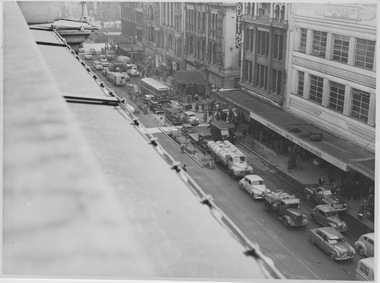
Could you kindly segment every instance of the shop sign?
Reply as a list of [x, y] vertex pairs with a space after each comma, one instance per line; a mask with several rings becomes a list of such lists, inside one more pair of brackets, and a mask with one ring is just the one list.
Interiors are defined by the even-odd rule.
[[242, 47], [242, 39], [241, 24], [241, 20], [243, 4], [242, 2], [238, 2], [236, 5], [236, 28], [235, 43], [235, 47], [239, 49]]

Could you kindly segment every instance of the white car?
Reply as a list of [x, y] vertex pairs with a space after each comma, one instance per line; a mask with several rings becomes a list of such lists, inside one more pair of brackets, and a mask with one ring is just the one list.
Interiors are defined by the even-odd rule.
[[368, 233], [359, 237], [359, 239], [355, 242], [354, 246], [356, 251], [362, 256], [373, 257], [374, 255], [374, 233]]
[[84, 56], [85, 59], [88, 60], [92, 60], [92, 54], [88, 53], [85, 53]]
[[199, 119], [197, 118], [195, 113], [191, 111], [187, 111], [183, 113], [183, 123], [194, 125], [199, 125]]
[[266, 186], [263, 179], [260, 176], [256, 175], [247, 175], [239, 181], [239, 186], [240, 188], [245, 190], [251, 195], [254, 200], [261, 199], [263, 198], [264, 194], [272, 192], [266, 187]]
[[134, 64], [127, 64], [128, 75], [129, 74], [131, 76], [139, 76], [140, 74], [140, 72], [138, 70], [136, 65]]
[[95, 61], [93, 65], [96, 70], [102, 70], [103, 67], [102, 66], [100, 62], [99, 61]]
[[104, 55], [100, 55], [99, 57], [99, 61], [102, 62], [108, 62], [106, 56]]

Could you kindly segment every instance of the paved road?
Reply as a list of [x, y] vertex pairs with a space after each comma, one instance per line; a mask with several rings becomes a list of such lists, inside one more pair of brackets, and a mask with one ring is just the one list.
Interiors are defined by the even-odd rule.
[[[266, 255], [273, 259], [280, 271], [289, 279], [353, 280], [356, 264], [361, 257], [357, 255], [353, 261], [343, 262], [333, 262], [318, 248], [310, 243], [307, 237], [308, 230], [319, 226], [310, 222], [307, 228], [285, 228], [279, 219], [264, 210], [262, 201], [253, 201], [248, 193], [239, 189], [237, 180], [232, 179], [220, 165], [214, 170], [202, 168], [188, 156], [181, 153], [179, 148], [171, 141], [162, 134], [157, 134], [160, 144], [178, 161], [187, 164], [188, 172], [206, 192], [213, 196], [217, 204], [238, 226], [251, 241], [259, 243], [262, 250]], [[249, 154], [249, 161], [259, 175], [263, 177], [269, 188], [279, 188], [290, 189], [294, 184], [292, 180], [280, 174], [269, 164], [257, 157]], [[305, 215], [312, 209], [311, 205], [306, 203], [302, 208]], [[353, 244], [354, 240], [347, 237], [348, 242]]]
[[[279, 219], [264, 210], [262, 201], [253, 201], [247, 193], [239, 189], [237, 180], [231, 178], [221, 166], [217, 166], [215, 170], [202, 168], [188, 156], [182, 153], [178, 147], [164, 135], [157, 134], [160, 143], [174, 158], [187, 166], [187, 171], [203, 190], [213, 196], [216, 203], [236, 224], [251, 241], [259, 243], [263, 253], [273, 259], [277, 267], [288, 279], [327, 280], [353, 280], [356, 264], [361, 257], [357, 255], [353, 261], [345, 262], [333, 262], [318, 248], [309, 242], [307, 236], [308, 229], [319, 227], [314, 223], [310, 223], [306, 229], [300, 228], [285, 228]], [[256, 156], [246, 152], [249, 162], [253, 167], [255, 172], [265, 180], [268, 187], [296, 192], [296, 186], [300, 185], [268, 163]], [[152, 114], [147, 115], [139, 114], [140, 120], [147, 129], [158, 126], [152, 119]], [[105, 83], [116, 92], [119, 97], [127, 97], [127, 87], [114, 86], [101, 75]], [[303, 203], [302, 211], [306, 214], [313, 208], [309, 203]], [[137, 77], [128, 82], [138, 83], [141, 78]], [[347, 240], [351, 245], [355, 242], [348, 234]]]

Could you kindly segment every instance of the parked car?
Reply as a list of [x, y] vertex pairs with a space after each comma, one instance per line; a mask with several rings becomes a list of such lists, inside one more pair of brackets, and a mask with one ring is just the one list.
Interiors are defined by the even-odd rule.
[[149, 103], [149, 107], [152, 112], [156, 114], [159, 114], [157, 113], [158, 111], [163, 114], [164, 114], [163, 108], [161, 104], [157, 102], [153, 101], [150, 101]]
[[354, 245], [355, 249], [360, 255], [369, 257], [373, 257], [374, 255], [374, 233], [368, 233], [360, 236], [358, 240], [356, 241]]
[[85, 53], [84, 55], [84, 59], [88, 60], [92, 60], [92, 55], [89, 53]]
[[343, 211], [347, 209], [347, 204], [344, 199], [337, 195], [336, 192], [336, 188], [333, 184], [329, 184], [323, 185], [316, 184], [308, 186], [305, 189], [305, 196], [308, 201], [310, 201], [314, 202], [318, 204], [328, 204], [332, 206], [335, 210], [339, 211]]
[[309, 234], [308, 235], [311, 243], [316, 245], [326, 253], [327, 253], [332, 260], [344, 260], [353, 259], [355, 255], [355, 250], [350, 244], [346, 242], [342, 234], [333, 228], [329, 227], [323, 227], [321, 228], [317, 228], [309, 230]]
[[83, 48], [79, 48], [78, 54], [79, 53], [85, 53], [85, 49]]
[[374, 277], [374, 273], [375, 265], [374, 257], [368, 257], [370, 258], [365, 258], [358, 261], [356, 269], [356, 272], [355, 279], [359, 281], [375, 281]]
[[99, 61], [102, 62], [108, 62], [106, 56], [104, 55], [100, 55], [99, 57]]
[[245, 190], [251, 195], [254, 200], [261, 199], [263, 199], [264, 194], [272, 192], [266, 187], [266, 186], [263, 179], [260, 176], [256, 175], [247, 175], [239, 181], [239, 186], [240, 188]]
[[330, 205], [326, 204], [324, 205], [318, 205], [310, 212], [309, 217], [311, 221], [316, 222], [323, 226], [327, 227], [331, 227], [335, 229], [340, 232], [344, 232], [347, 231], [348, 227], [347, 223], [339, 218], [338, 212], [331, 207]]
[[134, 64], [129, 64], [125, 65], [127, 66], [127, 71], [130, 76], [139, 76], [140, 74], [140, 72], [138, 70], [136, 65]]
[[96, 55], [96, 51], [95, 48], [90, 48], [89, 50], [89, 54], [94, 55]]
[[185, 123], [193, 125], [199, 125], [199, 119], [197, 118], [195, 113], [191, 111], [187, 111], [183, 113], [183, 123]]
[[102, 70], [103, 67], [102, 66], [100, 62], [98, 61], [94, 61], [93, 67], [94, 65], [95, 70]]

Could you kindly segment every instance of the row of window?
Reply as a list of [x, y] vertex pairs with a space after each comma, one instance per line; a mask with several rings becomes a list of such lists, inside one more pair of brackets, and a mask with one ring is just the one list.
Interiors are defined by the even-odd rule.
[[[368, 122], [369, 107], [370, 99], [370, 93], [357, 89], [351, 87], [350, 104], [350, 116], [364, 122]], [[346, 86], [342, 84], [332, 81], [328, 81], [328, 92], [327, 107], [343, 114], [345, 104], [346, 90]], [[322, 104], [324, 92], [323, 92], [325, 80], [321, 77], [313, 75], [309, 75], [309, 99], [319, 104]], [[298, 81], [297, 90], [296, 94], [300, 96], [304, 96], [305, 90], [305, 73], [301, 71], [298, 71]]]
[[[257, 30], [256, 35], [256, 40], [255, 37], [255, 30], [247, 28], [245, 30], [245, 44], [244, 46], [246, 51], [254, 52], [258, 55], [266, 57], [269, 57], [270, 52], [269, 48], [270, 36], [272, 36], [272, 51], [271, 58], [279, 61], [283, 60], [284, 46], [284, 35], [275, 33], [271, 34], [269, 31], [265, 31]], [[255, 52], [254, 49], [254, 43], [255, 45]]]
[[[200, 31], [204, 32], [206, 31], [208, 16], [208, 12], [203, 11], [196, 11], [191, 9], [187, 9], [186, 12], [186, 26], [188, 30], [195, 31]], [[211, 13], [209, 21], [209, 28], [211, 32], [216, 31], [217, 31], [218, 25], [218, 19], [221, 19], [220, 18], [217, 13]]]
[[210, 41], [209, 44], [209, 49], [207, 53], [208, 55], [206, 59], [206, 40], [204, 39], [198, 39], [196, 45], [196, 38], [193, 36], [188, 36], [187, 39], [187, 52], [192, 55], [196, 58], [200, 60], [207, 60], [212, 63], [214, 64], [218, 64], [222, 63], [218, 61], [218, 44], [214, 42]]
[[245, 60], [243, 67], [244, 67], [243, 74], [243, 81], [247, 82], [253, 86], [261, 89], [269, 93], [276, 95], [281, 95], [282, 93], [283, 86], [282, 84], [283, 72], [274, 68], [270, 68], [266, 65], [257, 63], [254, 68], [256, 70], [253, 74], [253, 65], [254, 65], [253, 61]]
[[[260, 3], [244, 3], [244, 10], [246, 15], [255, 16], [270, 15], [271, 4], [272, 6], [273, 4], [273, 15], [274, 19], [284, 20], [285, 16], [285, 10], [286, 8], [284, 4], [280, 4]], [[255, 5], [257, 5], [257, 15], [255, 12]]]
[[[375, 50], [375, 41], [357, 38], [353, 41], [356, 43], [350, 45], [350, 37], [337, 34], [332, 34], [331, 57], [329, 53], [327, 58], [343, 63], [366, 69], [373, 70], [374, 66]], [[310, 54], [316, 56], [326, 58], [328, 33], [320, 31], [312, 30], [311, 45]], [[306, 53], [308, 36], [307, 35], [307, 29], [301, 28], [299, 36], [299, 51], [305, 53]], [[350, 48], [354, 48], [353, 52], [350, 52]], [[352, 58], [352, 63], [351, 60], [350, 55]]]

